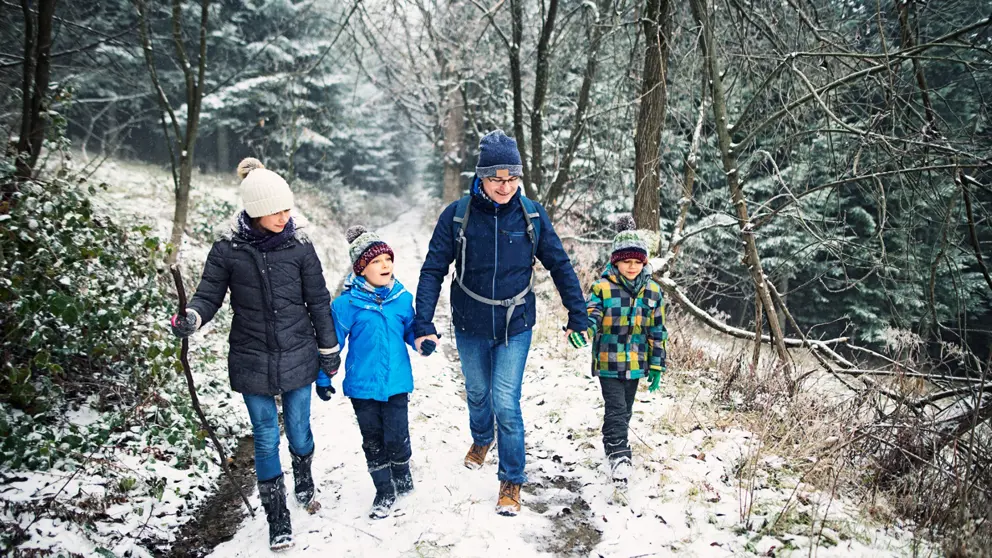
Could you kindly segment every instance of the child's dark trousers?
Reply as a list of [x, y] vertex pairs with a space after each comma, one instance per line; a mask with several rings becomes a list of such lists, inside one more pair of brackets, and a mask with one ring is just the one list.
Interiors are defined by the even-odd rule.
[[365, 453], [368, 469], [376, 486], [377, 492], [387, 491], [392, 492], [391, 479], [409, 474], [409, 462], [411, 454], [408, 419], [408, 393], [392, 395], [386, 402], [367, 399], [351, 399], [363, 439], [362, 447]]
[[605, 406], [604, 411], [604, 420], [602, 429], [604, 449], [607, 456], [612, 462], [622, 457], [631, 458], [631, 450], [628, 443], [628, 430], [639, 379], [627, 379], [607, 378], [599, 376]]

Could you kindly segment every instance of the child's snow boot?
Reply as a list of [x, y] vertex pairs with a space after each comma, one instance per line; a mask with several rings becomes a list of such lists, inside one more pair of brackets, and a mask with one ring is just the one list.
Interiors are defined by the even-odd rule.
[[610, 459], [611, 478], [614, 484], [626, 486], [627, 482], [633, 471], [631, 460], [628, 456], [622, 456], [615, 459]]
[[414, 487], [413, 481], [410, 468], [409, 461], [401, 464], [392, 463], [391, 466], [392, 481], [397, 497], [404, 496], [413, 491]]
[[396, 499], [396, 494], [392, 479], [391, 470], [388, 465], [380, 469], [370, 472], [376, 489], [376, 495], [368, 517], [374, 519], [382, 519], [389, 516]]
[[298, 456], [290, 450], [295, 486], [295, 496], [298, 503], [307, 509], [309, 513], [314, 514], [319, 508], [319, 504], [315, 499], [315, 488], [312, 473], [312, 463], [314, 451], [305, 456]]
[[258, 483], [260, 498], [266, 513], [269, 526], [269, 533], [270, 549], [277, 552], [294, 546], [290, 516], [286, 503], [286, 491], [282, 474], [273, 479]]

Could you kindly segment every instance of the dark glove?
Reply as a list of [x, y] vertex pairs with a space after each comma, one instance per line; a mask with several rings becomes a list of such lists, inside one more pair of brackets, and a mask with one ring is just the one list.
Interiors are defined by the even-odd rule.
[[429, 339], [426, 339], [421, 342], [420, 350], [420, 354], [424, 356], [428, 356], [433, 353], [437, 346], [437, 345], [434, 341]]
[[330, 354], [320, 354], [319, 357], [320, 367], [329, 378], [332, 378], [336, 375], [341, 364], [341, 360], [339, 352], [335, 352]]
[[322, 386], [316, 385], [316, 392], [319, 398], [324, 401], [329, 401], [332, 394], [336, 393], [335, 389], [330, 385], [326, 386]]
[[180, 339], [188, 337], [198, 329], [200, 320], [198, 314], [193, 311], [188, 311], [184, 317], [177, 314], [173, 315], [170, 321], [170, 326], [173, 334]]

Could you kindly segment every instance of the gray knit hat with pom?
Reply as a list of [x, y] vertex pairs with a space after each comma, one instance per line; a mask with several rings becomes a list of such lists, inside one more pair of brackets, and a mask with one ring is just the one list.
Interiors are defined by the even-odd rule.
[[294, 197], [287, 182], [279, 175], [265, 168], [263, 164], [257, 159], [249, 157], [242, 160], [237, 167], [237, 172], [241, 181], [241, 194], [245, 210], [251, 218], [263, 217], [293, 208]]
[[395, 259], [393, 251], [377, 234], [360, 225], [353, 225], [346, 232], [346, 237], [349, 243], [349, 254], [355, 275], [361, 275], [367, 265], [381, 254], [388, 254]]
[[636, 231], [636, 225], [634, 219], [629, 215], [623, 215], [617, 221], [615, 225], [616, 234], [612, 244], [611, 263], [616, 263], [623, 260], [632, 259], [639, 260], [646, 264], [648, 260], [648, 255], [647, 244]]

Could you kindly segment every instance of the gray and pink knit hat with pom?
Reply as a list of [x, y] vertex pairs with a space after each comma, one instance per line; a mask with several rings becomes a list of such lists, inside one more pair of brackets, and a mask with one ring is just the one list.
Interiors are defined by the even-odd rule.
[[395, 260], [394, 251], [375, 233], [360, 225], [356, 225], [349, 228], [346, 233], [346, 237], [349, 243], [349, 254], [355, 275], [361, 275], [369, 263], [382, 254], [388, 254]]
[[629, 259], [635, 259], [647, 264], [648, 260], [647, 244], [636, 231], [636, 225], [634, 219], [629, 215], [623, 215], [616, 221], [615, 228], [617, 232], [612, 244], [612, 251], [610, 261], [614, 264], [621, 261]]

